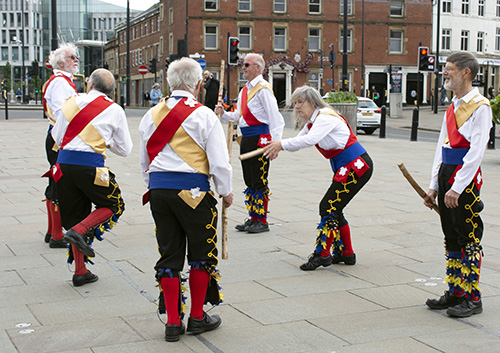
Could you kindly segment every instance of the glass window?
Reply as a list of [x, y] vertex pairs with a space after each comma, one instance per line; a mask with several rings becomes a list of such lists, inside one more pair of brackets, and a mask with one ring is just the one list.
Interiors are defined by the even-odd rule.
[[238, 47], [242, 50], [249, 50], [252, 48], [251, 43], [251, 27], [249, 26], [240, 26], [238, 29], [238, 35], [240, 42]]
[[392, 53], [397, 53], [399, 54], [403, 52], [403, 31], [401, 30], [390, 30], [390, 35], [389, 52]]
[[496, 29], [495, 40], [495, 49], [496, 51], [500, 51], [500, 28], [497, 27]]
[[203, 8], [207, 11], [214, 11], [218, 10], [218, 1], [216, 0], [205, 0], [204, 3], [205, 7]]
[[484, 16], [485, 0], [478, 0], [478, 16], [484, 17], [482, 16]]
[[7, 27], [7, 15], [8, 14], [4, 13], [2, 15], [2, 25], [3, 27]]
[[8, 47], [2, 47], [2, 61], [8, 61], [9, 59], [9, 52]]
[[308, 0], [309, 2], [309, 13], [312, 14], [319, 14], [321, 10], [321, 4], [320, 0]]
[[[347, 52], [351, 52], [352, 50], [352, 29], [348, 29], [347, 36], [348, 34], [347, 41]], [[345, 30], [341, 29], [340, 34], [340, 43], [339, 48], [342, 53], [343, 51], [343, 43], [344, 31]]]
[[460, 50], [468, 50], [469, 38], [469, 31], [465, 30], [462, 30], [461, 33], [461, 45]]
[[483, 52], [484, 50], [484, 32], [478, 32], [477, 35], [477, 52]]
[[462, 6], [461, 13], [465, 15], [467, 15], [469, 14], [470, 0], [462, 0]]
[[286, 28], [284, 27], [275, 27], [274, 30], [274, 50], [277, 51], [285, 51], [286, 49]]
[[217, 49], [217, 27], [212, 25], [206, 25], [205, 28], [205, 49]]
[[497, 0], [496, 7], [496, 17], [500, 17], [500, 0]]
[[19, 48], [17, 47], [12, 47], [12, 60], [14, 61], [18, 61], [19, 59]]
[[242, 12], [249, 12], [251, 9], [251, 0], [238, 0], [238, 10]]
[[315, 51], [319, 49], [320, 49], [320, 38], [321, 30], [318, 28], [309, 28], [308, 33], [309, 33], [308, 44], [308, 50], [311, 51]]
[[[348, 10], [348, 15], [352, 15], [352, 0], [348, 0], [348, 5], [347, 12]], [[340, 0], [340, 15], [343, 15], [344, 13], [344, 0]]]
[[451, 13], [451, 0], [442, 0], [442, 12], [445, 13]]
[[399, 17], [403, 16], [403, 1], [398, 0], [394, 0], [390, 2], [390, 15]]
[[441, 49], [446, 50], [451, 50], [451, 29], [442, 29], [442, 34]]
[[274, 0], [274, 7], [273, 9], [275, 13], [282, 13], [286, 12], [286, 0]]

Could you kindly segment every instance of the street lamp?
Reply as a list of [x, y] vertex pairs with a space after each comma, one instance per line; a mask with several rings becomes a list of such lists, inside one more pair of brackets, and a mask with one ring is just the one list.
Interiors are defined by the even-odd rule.
[[26, 102], [25, 101], [25, 79], [26, 81], [25, 67], [24, 38], [25, 24], [24, 19], [25, 21], [24, 6], [24, 1], [21, 1], [22, 25], [21, 37], [21, 41], [22, 49], [21, 47], [22, 63], [22, 70], [21, 74], [22, 84], [22, 103]]
[[99, 23], [103, 22], [102, 29], [102, 36], [101, 57], [101, 67], [104, 67], [104, 46], [106, 41], [105, 36], [105, 29], [106, 19], [104, 18], [98, 18], [99, 22]]
[[321, 48], [320, 48], [315, 51], [320, 53], [320, 62], [319, 79], [319, 90], [322, 97], [323, 95], [322, 79], [323, 75], [323, 54], [324, 54]]

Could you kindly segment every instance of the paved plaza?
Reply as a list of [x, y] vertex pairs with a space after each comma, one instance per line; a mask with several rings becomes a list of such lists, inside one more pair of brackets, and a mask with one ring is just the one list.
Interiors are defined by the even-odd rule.
[[[139, 171], [139, 136], [137, 128], [144, 110], [128, 109], [129, 125], [135, 146], [131, 155], [125, 159], [108, 152], [107, 165], [116, 173], [126, 204], [126, 210], [116, 227], [93, 246], [97, 254], [90, 269], [99, 276], [99, 281], [79, 287], [72, 286], [72, 266], [66, 264], [66, 249], [50, 249], [43, 239], [46, 229], [46, 209], [42, 199], [47, 180], [40, 177], [48, 168], [44, 148], [47, 121], [42, 119], [0, 120], [0, 299], [0, 352], [5, 353], [43, 353], [48, 352], [103, 353], [169, 352], [178, 353], [296, 353], [367, 353], [500, 352], [500, 150], [487, 150], [482, 166], [485, 180], [481, 195], [485, 205], [482, 216], [485, 223], [484, 254], [480, 286], [482, 290], [484, 313], [464, 319], [449, 318], [444, 311], [430, 311], [424, 304], [427, 298], [440, 296], [447, 287], [443, 282], [445, 271], [443, 238], [437, 213], [427, 209], [399, 171], [397, 163], [402, 162], [426, 191], [436, 143], [419, 141], [409, 142], [411, 110], [404, 110], [404, 119], [387, 119], [387, 125], [408, 132], [408, 139], [378, 138], [378, 130], [371, 136], [359, 134], [358, 138], [374, 160], [374, 173], [371, 180], [345, 210], [350, 223], [357, 262], [355, 266], [335, 265], [306, 273], [298, 268], [313, 250], [319, 220], [318, 205], [333, 176], [328, 163], [314, 147], [294, 153], [284, 152], [271, 164], [270, 232], [253, 235], [236, 231], [233, 227], [246, 218], [242, 178], [237, 145], [233, 145], [234, 203], [229, 210], [229, 258], [219, 262], [224, 302], [210, 310], [210, 314], [219, 314], [224, 322], [219, 329], [196, 336], [185, 334], [177, 344], [164, 342], [164, 326], [156, 315], [158, 294], [153, 268], [158, 256], [153, 223], [149, 208], [140, 203], [146, 189]], [[442, 115], [433, 115], [428, 109], [421, 114], [420, 127], [431, 132], [440, 128]], [[283, 137], [296, 135], [289, 121]]]

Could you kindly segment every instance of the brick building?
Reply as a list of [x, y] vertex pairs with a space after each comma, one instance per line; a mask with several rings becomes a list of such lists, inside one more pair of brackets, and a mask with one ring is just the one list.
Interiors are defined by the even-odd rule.
[[[266, 75], [273, 88], [279, 102], [284, 103], [296, 87], [306, 84], [320, 88], [325, 92], [342, 89], [343, 35], [344, 29], [343, 0], [243, 0], [233, 1], [211, 0], [161, 0], [158, 4], [138, 17], [134, 18], [131, 24], [131, 59], [132, 101], [138, 102], [136, 67], [141, 63], [147, 63], [155, 54], [158, 59], [158, 81], [166, 88], [164, 76], [166, 57], [177, 52], [178, 41], [187, 38], [187, 53], [204, 59], [207, 68], [219, 77], [221, 59], [227, 59], [227, 35], [240, 38], [240, 58], [251, 52], [263, 53], [266, 64]], [[345, 83], [348, 90], [360, 95], [373, 85], [383, 94], [389, 86], [388, 65], [400, 69], [402, 80], [403, 103], [413, 103], [411, 92], [417, 89], [417, 50], [419, 43], [430, 44], [432, 25], [432, 0], [420, 0], [409, 2], [402, 0], [348, 0], [347, 58], [348, 62]], [[234, 98], [245, 82], [240, 67], [234, 66], [230, 68], [230, 83], [224, 82], [230, 90], [230, 98]], [[116, 32], [120, 47], [120, 75], [124, 77], [125, 61], [125, 27]], [[430, 79], [423, 73], [422, 95], [426, 101]], [[332, 48], [336, 57], [333, 73], [328, 60]], [[150, 31], [144, 29], [144, 25], [152, 21], [156, 24], [150, 26]], [[382, 97], [378, 104], [385, 103]], [[153, 75], [147, 74], [146, 81]]]

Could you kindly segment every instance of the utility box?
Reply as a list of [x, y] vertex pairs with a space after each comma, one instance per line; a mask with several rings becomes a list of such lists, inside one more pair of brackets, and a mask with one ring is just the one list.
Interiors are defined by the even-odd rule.
[[391, 118], [401, 118], [403, 117], [403, 113], [402, 94], [400, 93], [390, 93], [390, 110], [389, 114]]

